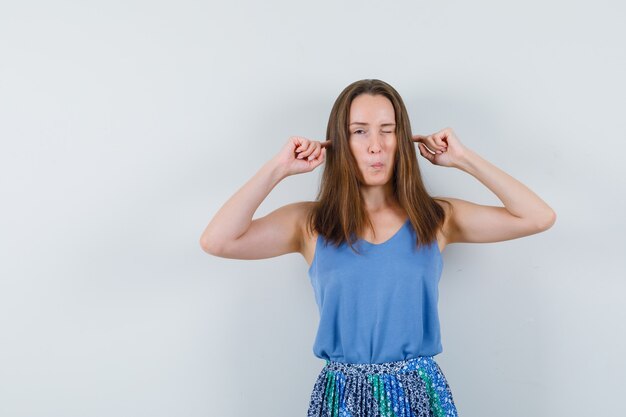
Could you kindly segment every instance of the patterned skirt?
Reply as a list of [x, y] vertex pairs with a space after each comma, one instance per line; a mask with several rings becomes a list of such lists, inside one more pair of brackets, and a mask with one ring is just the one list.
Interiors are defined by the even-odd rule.
[[364, 363], [345, 363], [326, 360], [326, 364], [318, 375], [311, 396], [307, 417], [458, 417], [450, 387], [441, 369], [432, 356], [417, 356], [419, 357], [399, 361], [374, 364]]

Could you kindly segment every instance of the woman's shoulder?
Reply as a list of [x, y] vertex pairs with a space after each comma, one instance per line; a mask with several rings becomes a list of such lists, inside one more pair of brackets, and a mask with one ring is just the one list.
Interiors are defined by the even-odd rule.
[[316, 201], [302, 201], [297, 203], [299, 215], [299, 224], [301, 231], [303, 239], [313, 239], [317, 237], [317, 234], [315, 230], [310, 230], [309, 221], [311, 214], [319, 202]]
[[309, 239], [312, 234], [308, 226], [310, 215], [318, 202], [314, 201], [297, 201], [299, 202], [290, 203], [283, 206], [276, 210], [281, 212], [285, 221], [290, 224], [296, 227], [298, 231], [299, 237], [302, 240]]
[[317, 205], [318, 201], [301, 201], [294, 204], [295, 212], [298, 212], [298, 221], [301, 239], [301, 248], [300, 252], [310, 266], [313, 256], [318, 235], [314, 228], [309, 228], [309, 223], [310, 215]]
[[[261, 219], [255, 221], [263, 222], [263, 226], [267, 239], [273, 239], [274, 246], [284, 246], [289, 248], [288, 252], [300, 252], [306, 259], [311, 250], [311, 244], [317, 240], [317, 234], [312, 234], [309, 230], [308, 223], [310, 215], [317, 203], [316, 201], [299, 201], [286, 204], [276, 209]], [[284, 253], [288, 253], [286, 248]]]
[[437, 204], [443, 208], [445, 214], [443, 224], [439, 228], [437, 232], [437, 239], [440, 252], [442, 252], [449, 242], [450, 230], [455, 201], [456, 199], [449, 197], [438, 196], [434, 196], [433, 198]]

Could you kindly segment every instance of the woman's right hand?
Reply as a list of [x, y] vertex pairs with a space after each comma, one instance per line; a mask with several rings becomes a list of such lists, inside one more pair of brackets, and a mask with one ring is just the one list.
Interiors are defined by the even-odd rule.
[[325, 161], [326, 147], [330, 146], [330, 141], [321, 142], [298, 136], [291, 136], [280, 152], [274, 158], [276, 162], [285, 176], [294, 175], [311, 171], [320, 165]]

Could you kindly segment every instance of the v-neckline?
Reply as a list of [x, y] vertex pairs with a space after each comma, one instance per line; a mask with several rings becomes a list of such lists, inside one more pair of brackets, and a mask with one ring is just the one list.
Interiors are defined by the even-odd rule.
[[410, 217], [407, 217], [398, 230], [390, 237], [386, 240], [380, 243], [373, 243], [361, 238], [357, 239], [367, 245], [374, 247], [377, 247], [385, 245], [393, 240], [396, 236], [400, 234], [400, 233], [410, 221]]

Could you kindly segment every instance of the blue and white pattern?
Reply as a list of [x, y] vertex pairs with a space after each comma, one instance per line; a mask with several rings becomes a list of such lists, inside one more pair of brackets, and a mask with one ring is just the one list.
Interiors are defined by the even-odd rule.
[[432, 356], [420, 356], [413, 358], [399, 361], [373, 364], [336, 362], [327, 360], [316, 381], [311, 396], [307, 417], [458, 417], [450, 387], [441, 369]]

